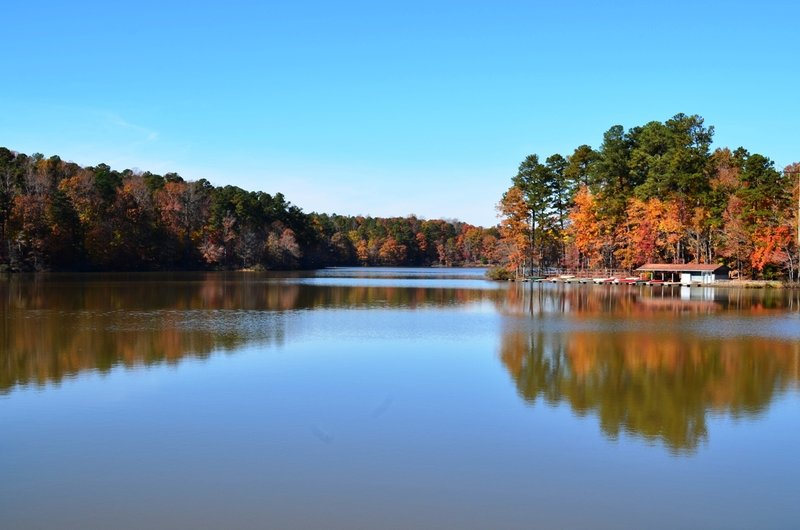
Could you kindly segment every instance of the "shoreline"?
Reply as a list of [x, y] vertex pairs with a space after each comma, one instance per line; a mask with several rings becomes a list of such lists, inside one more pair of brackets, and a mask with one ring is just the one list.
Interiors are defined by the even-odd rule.
[[666, 284], [660, 283], [650, 283], [646, 280], [642, 280], [636, 283], [617, 283], [609, 282], [598, 284], [589, 279], [577, 280], [570, 280], [531, 278], [526, 278], [518, 279], [511, 278], [507, 279], [497, 279], [493, 281], [503, 281], [527, 283], [555, 283], [589, 285], [645, 285], [651, 287], [699, 287], [719, 289], [774, 289], [781, 290], [783, 289], [794, 290], [800, 289], [800, 283], [774, 280], [722, 280], [712, 283], [706, 283], [706, 284], [694, 282], [690, 284], [670, 283]]

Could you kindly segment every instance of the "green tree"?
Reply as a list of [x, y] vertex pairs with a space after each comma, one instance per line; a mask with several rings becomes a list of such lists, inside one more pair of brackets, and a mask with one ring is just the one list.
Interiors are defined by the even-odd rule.
[[590, 146], [584, 144], [575, 149], [572, 155], [567, 158], [567, 166], [564, 170], [564, 174], [569, 184], [573, 197], [580, 185], [589, 187], [594, 192], [598, 191], [593, 186], [594, 182], [592, 178], [592, 166], [598, 159], [598, 153], [593, 150]]
[[513, 186], [519, 189], [523, 196], [527, 212], [529, 227], [528, 233], [530, 240], [528, 247], [531, 254], [528, 263], [531, 268], [542, 268], [542, 252], [545, 233], [545, 229], [552, 206], [552, 193], [554, 185], [554, 176], [552, 171], [546, 166], [540, 163], [537, 155], [533, 154], [526, 157], [520, 165], [517, 173], [512, 179]]
[[638, 196], [643, 200], [654, 198], [665, 199], [677, 194], [699, 200], [709, 191], [710, 147], [714, 131], [713, 127], [705, 128], [703, 119], [697, 115], [689, 116], [679, 114], [663, 123], [655, 121], [631, 130], [630, 137], [632, 147], [630, 157], [630, 167], [635, 181], [641, 183], [636, 190]]

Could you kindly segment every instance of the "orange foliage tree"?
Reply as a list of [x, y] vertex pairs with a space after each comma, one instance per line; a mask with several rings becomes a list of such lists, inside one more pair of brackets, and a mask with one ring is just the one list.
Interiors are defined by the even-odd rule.
[[522, 190], [513, 185], [503, 196], [497, 207], [501, 219], [500, 228], [501, 244], [506, 253], [502, 260], [508, 270], [518, 277], [525, 275], [525, 269], [530, 267], [531, 235], [531, 230], [529, 222], [529, 210]]
[[581, 185], [574, 199], [574, 205], [568, 216], [569, 224], [567, 231], [568, 240], [578, 252], [578, 266], [593, 268], [602, 265], [603, 258], [602, 253], [603, 241], [601, 236], [602, 232], [602, 225], [597, 210], [595, 196], [586, 185]]

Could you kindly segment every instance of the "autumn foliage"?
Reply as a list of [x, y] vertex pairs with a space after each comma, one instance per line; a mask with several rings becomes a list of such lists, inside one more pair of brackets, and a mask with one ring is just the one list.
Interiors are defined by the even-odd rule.
[[493, 262], [499, 232], [457, 221], [425, 220], [414, 217], [381, 218], [305, 213], [279, 193], [249, 192], [234, 186], [215, 187], [205, 180], [187, 181], [173, 172], [163, 175], [127, 170], [119, 172], [104, 164], [84, 168], [56, 157], [28, 156], [0, 147], [0, 271], [53, 270], [163, 270], [256, 268], [277, 269], [313, 268], [334, 265], [457, 265]]
[[[557, 327], [530, 326], [522, 319], [505, 320], [499, 354], [521, 397], [530, 402], [552, 405], [567, 404], [576, 414], [595, 417], [603, 432], [613, 440], [623, 436], [634, 436], [662, 444], [674, 453], [693, 453], [708, 437], [708, 417], [725, 415], [738, 418], [761, 414], [774, 399], [798, 384], [796, 342], [784, 338], [757, 336], [711, 336], [695, 333], [676, 333], [687, 314], [709, 315], [716, 314], [785, 315], [787, 308], [797, 301], [768, 290], [728, 296], [718, 294], [715, 300], [683, 300], [679, 297], [642, 294], [640, 290], [568, 288], [535, 289], [519, 286], [509, 288], [500, 308], [503, 313], [536, 317], [533, 321], [556, 314], [573, 322], [568, 333]], [[598, 331], [593, 324], [611, 318], [620, 325], [612, 332]]]
[[714, 127], [705, 127], [701, 117], [679, 114], [664, 122], [652, 122], [626, 131], [619, 125], [607, 130], [597, 151], [583, 144], [570, 156], [552, 155], [543, 165], [535, 154], [525, 157], [512, 181], [512, 185], [500, 201], [502, 258], [509, 271], [519, 271], [522, 262], [532, 270], [565, 268], [578, 269], [633, 269], [647, 262], [726, 264], [743, 276], [796, 279], [798, 269], [797, 224], [799, 163], [778, 171], [767, 157], [739, 148], [733, 151], [725, 148], [710, 150]]

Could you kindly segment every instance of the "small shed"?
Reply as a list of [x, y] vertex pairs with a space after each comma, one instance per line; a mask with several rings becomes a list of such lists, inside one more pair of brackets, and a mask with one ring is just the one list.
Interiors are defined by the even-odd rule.
[[671, 264], [649, 263], [635, 270], [641, 273], [652, 273], [653, 279], [667, 281], [679, 282], [684, 285], [701, 284], [710, 284], [720, 280], [725, 280], [729, 279], [729, 267], [717, 264], [700, 264], [696, 263], [684, 264]]

